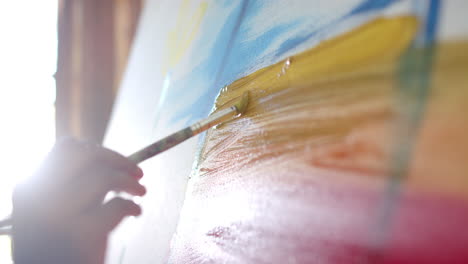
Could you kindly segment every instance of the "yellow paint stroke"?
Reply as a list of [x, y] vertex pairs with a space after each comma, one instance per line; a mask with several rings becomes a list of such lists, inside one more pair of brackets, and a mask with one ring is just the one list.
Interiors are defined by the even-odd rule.
[[180, 62], [184, 55], [186, 55], [199, 31], [202, 20], [206, 12], [208, 6], [207, 2], [201, 2], [199, 6], [193, 11], [190, 5], [190, 0], [183, 0], [179, 9], [176, 26], [168, 33], [167, 40], [167, 45], [166, 45], [168, 52], [164, 62], [163, 74], [166, 74], [169, 69], [171, 69]]
[[418, 20], [412, 16], [401, 16], [394, 18], [378, 18], [356, 29], [335, 38], [323, 42], [316, 47], [304, 52], [288, 58], [278, 63], [262, 69], [236, 81], [226, 87], [217, 99], [215, 106], [219, 107], [233, 100], [247, 90], [251, 90], [258, 97], [263, 97], [269, 94], [298, 84], [302, 85], [321, 80], [326, 81], [330, 78], [341, 78], [349, 75], [356, 74], [360, 71], [379, 71], [379, 68], [373, 68], [377, 62], [395, 61], [402, 52], [406, 49], [413, 38], [418, 27]]
[[[222, 108], [231, 104], [246, 90], [250, 91], [251, 99], [244, 117], [230, 121], [220, 128], [208, 131], [198, 164], [198, 175], [222, 179], [223, 175], [248, 175], [252, 177], [274, 177], [276, 181], [288, 181], [287, 175], [293, 172], [312, 178], [322, 175], [316, 171], [340, 172], [330, 174], [341, 179], [354, 179], [361, 184], [363, 179], [380, 179], [387, 174], [393, 143], [393, 133], [399, 119], [396, 92], [399, 88], [397, 73], [398, 59], [411, 42], [417, 31], [418, 21], [409, 15], [391, 18], [379, 18], [350, 32], [324, 42], [314, 48], [257, 71], [232, 83], [223, 90], [217, 99], [216, 106]], [[468, 139], [463, 132], [468, 130], [466, 118], [468, 111], [468, 78], [468, 55], [465, 51], [468, 47], [468, 42], [454, 44], [446, 44], [439, 47], [436, 54], [431, 92], [427, 110], [409, 169], [408, 186], [436, 191], [454, 193], [468, 198], [468, 163], [461, 161], [468, 156]], [[368, 177], [353, 177], [367, 174]]]

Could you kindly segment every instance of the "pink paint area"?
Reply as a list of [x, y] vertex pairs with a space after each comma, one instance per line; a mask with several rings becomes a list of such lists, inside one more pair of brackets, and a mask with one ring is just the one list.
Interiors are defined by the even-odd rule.
[[[170, 259], [171, 263], [393, 263], [468, 263], [468, 202], [465, 200], [407, 190], [402, 193], [393, 213], [386, 224], [379, 223], [379, 215], [382, 209], [383, 190], [386, 186], [382, 177], [378, 179], [356, 175], [346, 175], [329, 170], [316, 169], [307, 171], [293, 168], [283, 170], [287, 165], [277, 164], [256, 172], [245, 170], [235, 173], [204, 176], [197, 180], [183, 210], [177, 233], [173, 240]], [[376, 236], [385, 238], [376, 243]]]

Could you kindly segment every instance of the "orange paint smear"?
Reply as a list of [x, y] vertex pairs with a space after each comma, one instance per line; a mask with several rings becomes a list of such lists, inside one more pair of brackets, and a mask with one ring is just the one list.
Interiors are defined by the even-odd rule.
[[[251, 101], [244, 116], [208, 132], [198, 165], [198, 177], [218, 176], [243, 171], [252, 175], [268, 172], [283, 174], [289, 170], [311, 172], [316, 168], [339, 172], [332, 174], [360, 181], [365, 175], [367, 179], [383, 179], [387, 174], [393, 142], [392, 134], [398, 121], [397, 100], [395, 94], [398, 88], [396, 72], [399, 57], [412, 41], [418, 26], [417, 20], [409, 15], [392, 18], [379, 18], [348, 33], [327, 41], [312, 49], [260, 70], [234, 82], [224, 89], [216, 101], [216, 107], [221, 108], [231, 105], [246, 90], [250, 91]], [[432, 94], [429, 100], [426, 114], [410, 167], [409, 187], [446, 193], [451, 193], [468, 197], [468, 163], [461, 160], [468, 157], [468, 138], [460, 131], [468, 131], [468, 125], [465, 117], [468, 112], [468, 93], [464, 87], [468, 87], [467, 74], [468, 56], [463, 51], [468, 48], [468, 42], [442, 44], [438, 49], [433, 76]]]

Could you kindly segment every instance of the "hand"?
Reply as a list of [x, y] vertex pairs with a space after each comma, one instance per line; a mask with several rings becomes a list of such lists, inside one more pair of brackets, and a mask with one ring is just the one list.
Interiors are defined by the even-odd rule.
[[115, 198], [103, 204], [104, 198], [109, 191], [121, 191], [134, 195], [141, 196], [145, 194], [146, 190], [138, 181], [143, 175], [142, 170], [130, 160], [116, 153], [98, 146], [93, 146], [67, 138], [57, 143], [38, 172], [26, 183], [16, 187], [13, 197], [13, 248], [15, 263], [87, 263], [91, 264], [104, 262], [108, 234], [127, 216], [137, 216], [141, 214], [141, 208], [131, 201], [120, 198]]

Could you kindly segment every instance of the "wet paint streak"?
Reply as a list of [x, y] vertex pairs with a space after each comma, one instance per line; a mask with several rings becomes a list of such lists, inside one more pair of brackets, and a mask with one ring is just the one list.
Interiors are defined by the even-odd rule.
[[[314, 48], [286, 59], [275, 64], [264, 68], [232, 83], [225, 87], [217, 99], [215, 106], [219, 107], [234, 100], [246, 90], [251, 90], [259, 98], [295, 85], [307, 85], [314, 82], [327, 81], [334, 78], [338, 78], [342, 75], [360, 75], [359, 71], [366, 70], [371, 66], [376, 72], [380, 71], [373, 64], [380, 62], [394, 62], [410, 44], [414, 37], [418, 24], [417, 18], [410, 16], [403, 16], [392, 18], [379, 18], [338, 37], [323, 42]], [[397, 34], [400, 38], [394, 38]]]
[[363, 2], [353, 9], [347, 14], [341, 17], [334, 20], [330, 23], [322, 27], [318, 30], [309, 33], [304, 35], [291, 38], [284, 42], [277, 51], [275, 55], [278, 58], [295, 48], [304, 42], [318, 35], [323, 32], [330, 31], [340, 23], [353, 16], [356, 16], [360, 14], [384, 9], [398, 1], [399, 0], [368, 0]]
[[[330, 79], [310, 83], [294, 85], [294, 80], [285, 83], [284, 89], [268, 94], [257, 81], [258, 90], [251, 90], [252, 100], [244, 117], [226, 124], [221, 128], [208, 132], [205, 145], [199, 160], [200, 177], [210, 177], [214, 173], [228, 172], [240, 166], [249, 166], [267, 159], [288, 155], [300, 154], [317, 166], [348, 171], [355, 171], [372, 177], [388, 175], [390, 169], [392, 154], [400, 141], [395, 136], [402, 118], [401, 111], [410, 106], [418, 107], [419, 97], [397, 100], [398, 84], [394, 70], [390, 64], [376, 65], [367, 74], [348, 76], [330, 76]], [[416, 140], [407, 182], [411, 186], [439, 192], [447, 192], [466, 197], [468, 193], [467, 163], [462, 160], [468, 155], [468, 141], [462, 134], [468, 127], [464, 114], [468, 111], [463, 102], [468, 99], [468, 92], [460, 87], [468, 86], [467, 79], [463, 77], [463, 71], [467, 70], [467, 55], [460, 56], [459, 51], [465, 49], [466, 43], [440, 46], [434, 69], [432, 96], [428, 98], [428, 107]], [[236, 92], [252, 82], [240, 80], [230, 92], [235, 99]], [[220, 106], [229, 105], [231, 100], [227, 94], [219, 98]], [[271, 73], [272, 78], [278, 78], [276, 74], [281, 72], [281, 66]], [[262, 81], [263, 75], [254, 75]], [[299, 59], [290, 63], [301, 63]]]
[[[468, 216], [468, 164], [464, 160], [468, 155], [468, 139], [463, 131], [468, 130], [466, 119], [468, 95], [466, 73], [468, 66], [467, 42], [442, 44], [435, 58], [432, 91], [409, 167], [407, 182], [401, 189], [399, 203], [387, 228], [389, 232], [384, 248], [377, 247], [371, 239], [373, 232], [371, 228], [380, 215], [381, 201], [386, 196], [381, 192], [386, 187], [395, 139], [393, 134], [401, 117], [401, 109], [411, 108], [419, 98], [410, 96], [402, 101], [396, 100], [398, 89], [398, 58], [413, 39], [417, 22], [413, 17], [400, 17], [391, 19], [379, 19], [333, 41], [329, 41], [314, 49], [297, 55], [238, 80], [224, 89], [217, 101], [217, 108], [229, 105], [245, 90], [251, 90], [252, 101], [244, 116], [208, 133], [200, 159], [198, 175], [184, 207], [171, 255], [171, 263], [440, 263], [467, 263], [468, 232], [464, 232]], [[417, 67], [409, 65], [408, 74], [423, 74]], [[370, 56], [384, 52], [386, 56]], [[376, 44], [363, 46], [363, 42]], [[349, 47], [362, 47], [356, 51]], [[369, 42], [368, 36], [377, 40]], [[324, 61], [333, 63], [319, 64]]]
[[[168, 106], [180, 101], [187, 102], [167, 112], [166, 116], [174, 123], [184, 120], [187, 124], [204, 117], [212, 110], [211, 106], [222, 87], [247, 74], [260, 65], [267, 66], [269, 62], [273, 64], [283, 59], [287, 54], [296, 50], [301, 46], [300, 51], [304, 50], [301, 45], [314, 46], [322, 40], [329, 38], [336, 26], [341, 23], [359, 16], [361, 21], [367, 21], [399, 1], [362, 1], [358, 1], [341, 5], [337, 8], [331, 8], [329, 4], [325, 15], [313, 8], [313, 3], [305, 1], [302, 5], [311, 12], [306, 15], [301, 15], [282, 21], [274, 22], [276, 20], [256, 22], [259, 17], [264, 16], [270, 12], [267, 7], [273, 4], [269, 1], [249, 1], [229, 2], [225, 1], [222, 8], [233, 9], [226, 18], [218, 18], [216, 21], [223, 21], [224, 25], [210, 51], [210, 55], [192, 70], [190, 74], [173, 82], [167, 98]], [[207, 49], [204, 40], [211, 37], [210, 25], [214, 22], [206, 18], [201, 25], [202, 30], [192, 50], [202, 50]], [[264, 31], [254, 38], [249, 36], [249, 32], [254, 29], [259, 23], [266, 26]], [[287, 15], [286, 11], [278, 10], [271, 14], [277, 17], [282, 12]], [[206, 16], [210, 16], [217, 8], [207, 9]], [[284, 5], [284, 2], [278, 1], [277, 5]], [[349, 30], [358, 25], [349, 25]]]

